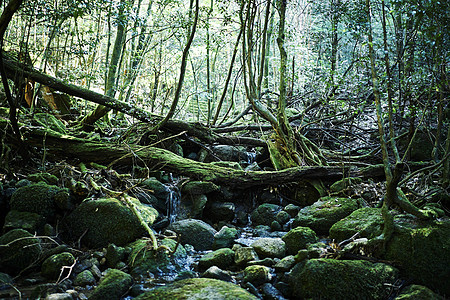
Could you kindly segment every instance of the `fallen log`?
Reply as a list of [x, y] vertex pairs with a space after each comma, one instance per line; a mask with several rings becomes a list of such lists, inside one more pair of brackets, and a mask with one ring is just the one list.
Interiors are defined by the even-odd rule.
[[[108, 107], [126, 114], [146, 123], [155, 124], [162, 120], [162, 117], [135, 106], [129, 103], [112, 98], [95, 92], [63, 81], [48, 75], [44, 74], [33, 68], [13, 60], [4, 58], [3, 61], [8, 78], [13, 78], [18, 74], [45, 85], [53, 89], [75, 97], [78, 97]], [[172, 119], [167, 122], [163, 129], [167, 130], [174, 133], [185, 131], [191, 136], [196, 137], [206, 143], [211, 144], [215, 143], [226, 144], [239, 144], [265, 147], [267, 143], [258, 139], [249, 137], [221, 136], [213, 132], [208, 128], [198, 123], [190, 123]]]

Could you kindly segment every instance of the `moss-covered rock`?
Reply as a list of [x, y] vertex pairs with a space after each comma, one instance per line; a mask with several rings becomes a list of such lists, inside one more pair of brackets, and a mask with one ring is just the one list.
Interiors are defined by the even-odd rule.
[[286, 253], [286, 249], [285, 242], [280, 238], [260, 238], [252, 243], [251, 245], [255, 250], [257, 254], [263, 257], [273, 257], [280, 258], [284, 257]]
[[128, 266], [130, 267], [131, 273], [135, 276], [148, 274], [148, 272], [166, 275], [175, 275], [173, 273], [182, 270], [187, 256], [186, 251], [183, 246], [180, 245], [176, 246], [177, 242], [171, 239], [165, 239], [160, 242], [160, 245], [164, 245], [173, 251], [177, 246], [175, 253], [170, 254], [163, 250], [155, 252], [151, 247], [151, 242], [147, 239], [140, 239], [128, 245], [132, 249], [128, 259]]
[[357, 177], [349, 177], [340, 180], [334, 183], [330, 186], [330, 190], [334, 192], [339, 192], [344, 190], [353, 184], [358, 184], [362, 182], [362, 179]]
[[207, 194], [219, 190], [218, 186], [211, 182], [203, 181], [190, 181], [183, 185], [181, 189], [182, 193], [194, 195]]
[[301, 209], [298, 214], [293, 223], [295, 227], [299, 226], [308, 227], [315, 231], [318, 235], [328, 235], [329, 230], [333, 224], [349, 215], [359, 207], [357, 201], [349, 198], [324, 197], [312, 205]]
[[233, 243], [234, 243], [235, 239], [237, 239], [239, 233], [237, 229], [228, 227], [227, 226], [223, 226], [214, 236], [213, 249], [227, 248], [232, 247]]
[[75, 277], [73, 284], [76, 286], [80, 286], [84, 287], [88, 285], [94, 285], [96, 282], [95, 278], [91, 271], [89, 270], [84, 270]]
[[170, 192], [169, 188], [165, 185], [153, 177], [147, 179], [141, 183], [142, 187], [149, 190], [155, 197], [163, 199], [166, 199]]
[[295, 187], [293, 193], [293, 197], [298, 205], [305, 206], [311, 205], [317, 201], [321, 197], [326, 195], [323, 185], [319, 180], [305, 180], [298, 183]]
[[117, 264], [125, 259], [125, 248], [121, 247], [119, 247], [113, 244], [109, 244], [107, 248], [107, 251], [105, 256], [107, 264], [110, 268], [115, 268]]
[[315, 232], [308, 227], [302, 227], [300, 226], [290, 230], [287, 234], [282, 237], [282, 239], [286, 244], [286, 250], [287, 254], [294, 255], [301, 249], [306, 248], [308, 244], [317, 242], [318, 238]]
[[234, 255], [235, 255], [234, 251], [229, 248], [223, 248], [212, 252], [208, 253], [201, 257], [198, 263], [199, 268], [203, 270], [204, 270], [212, 266], [216, 266], [220, 268], [225, 269], [233, 265], [234, 259]]
[[234, 300], [238, 299], [243, 300], [255, 300], [258, 298], [234, 284], [220, 280], [205, 278], [193, 278], [183, 280], [161, 287], [154, 289], [143, 294], [136, 298], [136, 300], [158, 300], [175, 299], [180, 300], [203, 299], [226, 300]]
[[1, 236], [0, 237], [0, 265], [3, 271], [5, 271], [13, 275], [18, 273], [22, 270], [36, 262], [42, 252], [40, 240], [28, 232], [22, 229], [14, 229]]
[[213, 227], [203, 221], [195, 219], [184, 219], [170, 224], [169, 228], [175, 232], [180, 235], [180, 241], [183, 245], [188, 244], [192, 245], [196, 250], [203, 251], [212, 249], [212, 247], [214, 240], [214, 236], [217, 232]]
[[310, 259], [296, 265], [291, 272], [290, 283], [295, 298], [310, 299], [308, 298], [319, 299], [386, 299], [390, 292], [390, 285], [395, 283], [398, 271], [394, 268], [388, 265], [380, 263], [374, 264], [367, 261], [357, 260], [350, 261], [329, 259]]
[[235, 263], [238, 265], [244, 265], [251, 261], [258, 260], [259, 258], [255, 250], [251, 247], [242, 247], [235, 250]]
[[61, 253], [55, 254], [47, 258], [43, 263], [41, 267], [41, 274], [45, 277], [51, 279], [57, 279], [58, 277], [63, 278], [70, 273], [68, 268], [63, 270], [63, 266], [70, 266], [74, 263], [75, 259], [71, 253], [67, 252], [63, 252]]
[[444, 298], [435, 293], [427, 287], [419, 285], [411, 285], [403, 289], [401, 293], [394, 299], [399, 300], [443, 300]]
[[[82, 236], [81, 242], [85, 245], [93, 248], [104, 247], [111, 243], [122, 246], [146, 234], [146, 231], [132, 211], [122, 202], [113, 198], [104, 198], [96, 200], [84, 201], [63, 221], [65, 225], [74, 240], [78, 240]], [[150, 226], [156, 220], [158, 213], [154, 208], [140, 204], [135, 198], [132, 202], [135, 207], [140, 213], [145, 222]]]
[[101, 300], [108, 299], [113, 300], [117, 299], [118, 300], [122, 298], [125, 293], [129, 290], [133, 283], [132, 277], [128, 274], [122, 271], [115, 269], [110, 269], [98, 286], [94, 289], [93, 293], [89, 296], [88, 300]]
[[414, 283], [425, 285], [428, 287], [441, 294], [450, 295], [450, 286], [443, 282], [450, 282], [450, 221], [432, 222], [428, 222], [424, 224], [418, 224], [416, 219], [411, 219], [410, 224], [403, 220], [401, 224], [398, 221], [394, 234], [388, 244], [384, 258], [388, 260], [395, 261], [399, 266], [401, 273], [406, 277], [412, 279]]
[[342, 241], [351, 237], [355, 234], [359, 232], [358, 237], [362, 237], [371, 238], [375, 237], [381, 234], [382, 232], [384, 222], [382, 216], [380, 208], [376, 208], [364, 207], [366, 208], [361, 208], [353, 212], [348, 216], [335, 223], [329, 230], [330, 238], [338, 241]]
[[12, 210], [8, 212], [5, 218], [5, 222], [3, 228], [4, 231], [6, 232], [13, 229], [23, 229], [33, 234], [38, 233], [42, 231], [45, 224], [45, 218], [37, 213], [25, 212], [21, 212], [16, 210]]
[[12, 285], [13, 283], [13, 278], [9, 275], [5, 273], [1, 273], [0, 271], [0, 290], [6, 289]]
[[244, 275], [243, 279], [245, 282], [249, 282], [256, 286], [258, 286], [265, 283], [270, 281], [271, 279], [270, 268], [266, 266], [258, 265], [251, 265], [253, 266], [249, 266], [244, 269]]
[[268, 203], [264, 203], [256, 208], [252, 213], [251, 216], [251, 220], [253, 225], [263, 225], [270, 226], [272, 222], [276, 220], [276, 216], [278, 212], [282, 209], [282, 207], [278, 205]]
[[40, 183], [28, 185], [20, 188], [16, 190], [13, 194], [11, 198], [10, 203], [11, 210], [15, 210], [19, 211], [36, 213], [43, 216], [47, 219], [54, 217], [56, 209], [55, 198], [58, 193], [67, 193], [67, 189], [62, 189], [56, 186], [45, 184], [47, 183], [40, 182]]
[[50, 185], [55, 185], [58, 183], [58, 179], [56, 176], [49, 173], [44, 172], [42, 173], [37, 173], [28, 175], [27, 178], [29, 181], [37, 183], [39, 182], [43, 182]]

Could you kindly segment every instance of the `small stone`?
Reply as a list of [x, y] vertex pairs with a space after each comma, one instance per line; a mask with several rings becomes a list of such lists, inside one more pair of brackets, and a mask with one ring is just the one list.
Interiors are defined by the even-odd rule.
[[53, 293], [55, 294], [50, 294], [45, 297], [45, 300], [73, 300], [72, 295], [68, 293]]
[[201, 275], [201, 277], [206, 278], [211, 278], [229, 282], [235, 283], [235, 281], [234, 279], [228, 272], [224, 271], [216, 266], [213, 266], [209, 268]]
[[288, 232], [282, 239], [286, 244], [286, 250], [287, 254], [295, 255], [300, 249], [306, 248], [308, 244], [318, 242], [318, 237], [314, 231], [307, 227], [296, 227]]
[[275, 264], [274, 267], [277, 272], [288, 272], [297, 262], [294, 256], [290, 255], [290, 256], [285, 257]]
[[69, 268], [62, 268], [65, 267], [70, 267], [75, 262], [75, 258], [71, 253], [67, 252], [61, 252], [63, 253], [56, 254], [49, 257], [44, 261], [42, 265], [41, 270], [42, 275], [50, 279], [57, 279], [58, 277], [63, 278], [70, 273]]
[[214, 236], [213, 249], [228, 248], [232, 247], [234, 243], [234, 240], [238, 238], [238, 230], [234, 228], [230, 228], [226, 226], [223, 226]]
[[73, 284], [77, 286], [81, 286], [83, 287], [89, 285], [94, 285], [96, 282], [95, 278], [91, 271], [87, 270], [84, 270], [76, 276]]
[[235, 254], [230, 248], [221, 248], [205, 255], [200, 259], [198, 265], [200, 269], [206, 269], [212, 266], [216, 266], [220, 268], [225, 268], [230, 267], [233, 263], [234, 258]]
[[109, 269], [109, 270], [98, 286], [94, 290], [89, 299], [92, 300], [115, 299], [120, 299], [122, 295], [126, 293], [132, 285], [133, 281], [132, 277], [128, 274], [116, 269]]
[[274, 259], [272, 258], [265, 258], [261, 260], [259, 260], [249, 261], [248, 263], [249, 267], [251, 265], [260, 265], [264, 266], [271, 267], [276, 263]]
[[274, 220], [274, 222], [273, 220], [270, 227], [272, 231], [280, 231], [282, 230], [282, 226], [278, 221]]
[[290, 219], [291, 217], [288, 212], [287, 212], [283, 210], [283, 211], [278, 212], [277, 216], [276, 214], [276, 221], [281, 224], [283, 225], [287, 223]]
[[285, 242], [280, 238], [260, 238], [251, 244], [251, 245], [255, 250], [258, 255], [260, 255], [264, 257], [278, 257], [280, 258], [285, 256], [286, 250]]
[[238, 265], [244, 265], [253, 260], [257, 260], [259, 259], [257, 254], [253, 248], [251, 247], [244, 247], [237, 249], [235, 253], [235, 263]]
[[106, 255], [105, 255], [108, 267], [113, 268], [115, 268], [117, 264], [119, 261], [123, 261], [125, 258], [125, 248], [121, 247], [119, 247], [113, 244], [109, 244], [107, 248]]

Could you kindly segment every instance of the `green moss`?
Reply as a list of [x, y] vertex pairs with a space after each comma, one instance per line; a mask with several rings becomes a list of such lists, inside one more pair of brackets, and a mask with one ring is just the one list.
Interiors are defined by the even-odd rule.
[[386, 298], [390, 292], [389, 284], [393, 284], [397, 276], [397, 270], [389, 265], [379, 263], [374, 264], [367, 261], [357, 260], [350, 261], [327, 259], [311, 259], [297, 264], [293, 269], [290, 276], [291, 280], [290, 284], [293, 289], [293, 296], [303, 298], [328, 299], [379, 299]]
[[69, 273], [69, 269], [63, 270], [62, 267], [65, 266], [70, 266], [74, 263], [75, 259], [72, 254], [67, 252], [56, 254], [49, 257], [44, 261], [42, 265], [41, 270], [42, 275], [50, 279], [57, 279], [60, 275], [60, 278], [64, 278]]
[[444, 298], [435, 293], [427, 287], [418, 285], [411, 285], [407, 287], [394, 299], [399, 300], [443, 300]]
[[31, 174], [27, 176], [27, 179], [33, 182], [37, 182], [36, 183], [43, 181], [42, 182], [52, 185], [56, 185], [58, 182], [58, 178], [54, 175], [49, 174], [51, 173], [34, 173], [36, 174]]
[[45, 223], [45, 218], [39, 214], [28, 212], [23, 212], [12, 210], [7, 213], [5, 220], [5, 223], [3, 229], [6, 231], [13, 229], [17, 229], [20, 228], [25, 230], [33, 234], [42, 230]]
[[362, 237], [371, 238], [378, 236], [382, 233], [383, 224], [383, 220], [380, 208], [374, 208], [366, 207], [357, 210], [353, 212], [348, 216], [339, 221], [332, 226], [329, 231], [331, 239], [336, 239], [334, 240], [341, 241], [347, 239], [351, 237], [355, 234], [359, 232], [358, 237]]
[[192, 278], [183, 280], [161, 287], [155, 289], [145, 293], [136, 298], [136, 300], [164, 300], [168, 299], [187, 300], [213, 299], [216, 300], [234, 300], [238, 299], [243, 300], [256, 300], [256, 297], [238, 286], [227, 282], [214, 279], [202, 278]]
[[318, 242], [318, 237], [314, 231], [307, 227], [297, 227], [290, 230], [287, 234], [282, 237], [282, 239], [286, 244], [286, 248], [287, 254], [293, 255], [297, 253], [301, 249], [306, 248], [308, 244]]
[[132, 285], [133, 281], [132, 277], [128, 274], [119, 270], [115, 269], [110, 269], [106, 275], [91, 295], [90, 294], [89, 300], [119, 299], [127, 292]]
[[336, 182], [330, 186], [330, 190], [334, 192], [339, 192], [344, 190], [353, 184], [358, 184], [362, 182], [362, 179], [357, 177], [347, 177], [349, 178], [345, 178]]
[[251, 265], [253, 266], [249, 266], [244, 269], [244, 277], [243, 279], [245, 282], [249, 282], [257, 286], [269, 281], [271, 280], [270, 270], [268, 267], [260, 265]]
[[200, 269], [206, 269], [212, 266], [216, 266], [223, 269], [226, 268], [231, 267], [234, 262], [234, 251], [229, 248], [222, 248], [215, 251], [206, 254], [200, 259], [198, 264]]

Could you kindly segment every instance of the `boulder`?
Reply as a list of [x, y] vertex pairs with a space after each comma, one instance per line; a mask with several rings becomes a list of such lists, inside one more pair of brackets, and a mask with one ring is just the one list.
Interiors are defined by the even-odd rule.
[[427, 287], [419, 285], [410, 285], [403, 289], [399, 295], [394, 299], [397, 300], [443, 300], [444, 298], [435, 293]]
[[308, 244], [314, 243], [318, 241], [318, 238], [315, 232], [308, 227], [302, 227], [300, 226], [290, 230], [286, 235], [285, 234], [282, 238], [286, 245], [286, 253], [290, 255], [295, 255], [301, 249], [305, 249]]
[[180, 240], [181, 244], [189, 244], [193, 246], [196, 250], [200, 251], [211, 250], [214, 240], [214, 236], [217, 232], [213, 227], [203, 221], [195, 219], [186, 219], [184, 220], [177, 221], [169, 225], [168, 229], [172, 230], [180, 235]]
[[37, 233], [41, 233], [45, 224], [45, 218], [37, 213], [17, 211], [18, 210], [12, 210], [8, 212], [5, 218], [5, 222], [3, 227], [4, 233], [13, 229], [23, 229], [33, 234]]
[[170, 189], [165, 185], [153, 177], [150, 177], [142, 182], [141, 185], [144, 188], [149, 190], [153, 195], [159, 199], [163, 199], [165, 200], [168, 196], [170, 192]]
[[218, 186], [211, 182], [203, 181], [189, 181], [182, 186], [181, 191], [183, 194], [198, 195], [203, 194], [207, 194], [219, 190]]
[[269, 226], [273, 223], [272, 222], [276, 220], [276, 217], [278, 213], [282, 208], [281, 206], [275, 204], [265, 203], [256, 208], [252, 213], [251, 216], [251, 220], [253, 225], [264, 225]]
[[42, 181], [43, 182], [50, 185], [56, 185], [58, 182], [58, 178], [54, 175], [50, 175], [52, 174], [44, 172], [42, 173], [37, 173], [28, 175], [27, 178], [29, 181], [37, 183]]
[[346, 189], [352, 185], [353, 184], [358, 184], [362, 182], [362, 179], [357, 177], [349, 177], [340, 180], [334, 183], [330, 186], [330, 190], [333, 192], [340, 192]]
[[179, 300], [198, 299], [230, 300], [240, 299], [241, 300], [256, 300], [257, 298], [242, 288], [234, 284], [220, 280], [205, 278], [193, 278], [183, 280], [154, 289], [143, 294], [134, 299], [139, 300], [175, 299]]
[[257, 254], [263, 257], [274, 257], [281, 258], [285, 256], [286, 250], [286, 246], [284, 241], [280, 238], [260, 238], [252, 243], [251, 245], [255, 250]]
[[112, 300], [116, 300], [122, 299], [123, 295], [130, 289], [133, 283], [132, 276], [122, 271], [115, 269], [109, 269], [109, 270], [98, 286], [94, 290], [92, 294], [88, 298], [88, 300], [102, 300], [107, 299]]
[[215, 201], [211, 203], [211, 204], [207, 206], [207, 213], [208, 219], [212, 220], [215, 222], [221, 221], [225, 221], [228, 222], [233, 220], [235, 216], [236, 207], [234, 203], [230, 202], [221, 202]]
[[222, 248], [209, 253], [208, 253], [201, 257], [198, 263], [199, 268], [203, 270], [207, 269], [212, 266], [216, 266], [222, 269], [224, 269], [228, 268], [233, 265], [234, 261], [234, 257], [235, 255], [234, 251], [229, 248]]
[[95, 285], [96, 281], [95, 277], [94, 276], [90, 270], [84, 270], [75, 277], [73, 284], [76, 286], [80, 286], [84, 287], [90, 285]]
[[45, 277], [49, 279], [53, 279], [62, 278], [66, 277], [71, 271], [67, 268], [63, 269], [64, 266], [71, 266], [75, 262], [75, 258], [71, 253], [67, 252], [63, 252], [61, 253], [55, 254], [49, 257], [42, 263], [41, 270], [41, 274]]
[[149, 239], [141, 239], [127, 245], [132, 249], [127, 262], [133, 276], [146, 275], [150, 272], [159, 275], [174, 275], [175, 272], [182, 270], [187, 256], [185, 248], [180, 245], [176, 246], [177, 242], [171, 239], [165, 239], [160, 241], [160, 245], [164, 245], [173, 251], [177, 247], [175, 252], [171, 254], [163, 250], [160, 250], [156, 252], [151, 249], [151, 245]]
[[18, 274], [21, 271], [36, 262], [40, 256], [42, 252], [40, 240], [28, 232], [22, 229], [14, 229], [1, 236], [0, 237], [0, 265], [2, 270], [12, 275]]
[[221, 280], [235, 283], [235, 279], [227, 272], [215, 266], [213, 266], [209, 268], [200, 276], [204, 278], [209, 278]]
[[329, 230], [333, 224], [349, 215], [358, 208], [358, 204], [356, 200], [348, 198], [327, 197], [323, 197], [318, 201], [310, 206], [301, 209], [298, 214], [293, 223], [295, 227], [299, 226], [308, 227], [315, 231], [318, 235], [328, 235]]
[[10, 202], [10, 206], [11, 210], [35, 213], [40, 215], [48, 219], [52, 219], [55, 215], [56, 210], [55, 197], [60, 193], [68, 194], [68, 190], [59, 188], [59, 187], [41, 182], [39, 183], [33, 184], [19, 188], [13, 193]]
[[[106, 247], [110, 243], [121, 246], [133, 241], [146, 234], [146, 230], [132, 211], [124, 203], [117, 199], [113, 198], [104, 198], [96, 200], [84, 201], [64, 220], [64, 224], [71, 235], [73, 240], [77, 240], [81, 237], [82, 244], [92, 248]], [[130, 198], [134, 206], [140, 213], [143, 219], [150, 227], [158, 216], [158, 212], [152, 207], [143, 205], [136, 199]]]
[[204, 209], [208, 200], [207, 196], [203, 194], [185, 194], [182, 198], [180, 204], [178, 208], [177, 217], [180, 219], [193, 218], [197, 218], [202, 217]]
[[224, 248], [228, 247], [229, 248], [233, 246], [235, 239], [237, 239], [239, 234], [238, 230], [234, 228], [230, 228], [226, 226], [223, 226], [214, 236], [213, 249], [217, 249]]
[[373, 238], [381, 234], [384, 222], [382, 216], [381, 212], [381, 208], [377, 208], [365, 207], [366, 208], [361, 208], [353, 212], [348, 216], [333, 224], [329, 231], [330, 238], [338, 241], [342, 241], [350, 238], [354, 235], [359, 232], [358, 238]]
[[290, 277], [290, 284], [292, 288], [294, 298], [309, 299], [311, 298], [316, 299], [387, 299], [391, 291], [391, 285], [395, 283], [397, 277], [398, 271], [391, 266], [380, 263], [375, 264], [367, 261], [359, 260], [353, 260], [349, 261], [345, 260], [323, 259], [311, 259], [299, 263], [292, 269]]
[[406, 278], [410, 278], [415, 283], [425, 285], [440, 294], [450, 295], [450, 285], [442, 283], [450, 282], [450, 221], [418, 222], [416, 218], [411, 217], [403, 220], [395, 218], [396, 226], [395, 231], [387, 246], [384, 259], [397, 262], [400, 271]]
[[235, 263], [238, 265], [244, 265], [251, 261], [257, 260], [259, 259], [257, 254], [253, 248], [251, 247], [242, 247], [235, 250]]

